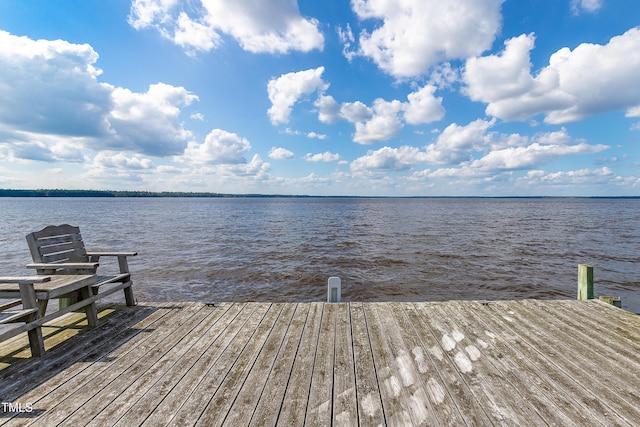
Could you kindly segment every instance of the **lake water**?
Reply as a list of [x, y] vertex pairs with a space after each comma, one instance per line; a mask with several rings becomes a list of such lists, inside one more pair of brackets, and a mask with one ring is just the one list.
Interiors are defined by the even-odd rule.
[[[137, 250], [140, 255], [129, 260], [137, 299], [147, 301], [326, 301], [326, 282], [330, 276], [342, 277], [343, 301], [400, 301], [466, 299], [574, 299], [577, 294], [577, 265], [584, 262], [595, 266], [596, 295], [622, 296], [624, 309], [640, 313], [640, 199], [490, 199], [456, 198], [431, 199], [301, 198], [1, 198], [0, 203], [0, 240], [3, 255], [0, 260], [0, 275], [30, 274], [23, 266], [31, 261], [24, 236], [49, 224], [69, 223], [80, 227], [88, 249]], [[104, 259], [100, 269], [116, 268]]]

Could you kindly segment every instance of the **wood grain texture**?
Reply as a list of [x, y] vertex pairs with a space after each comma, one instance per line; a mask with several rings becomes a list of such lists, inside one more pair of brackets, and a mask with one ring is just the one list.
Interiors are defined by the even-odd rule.
[[29, 415], [0, 410], [0, 425], [148, 426], [199, 425], [361, 425], [398, 425], [475, 426], [494, 425], [633, 426], [640, 417], [640, 317], [599, 301], [523, 301], [467, 301], [392, 303], [226, 303], [211, 305], [196, 303], [144, 303], [134, 307], [112, 305], [98, 310], [98, 326], [88, 330], [85, 316], [72, 312], [42, 326], [47, 355], [35, 360], [16, 356], [29, 348], [27, 337], [14, 337], [0, 345], [0, 401], [32, 405], [33, 411]]

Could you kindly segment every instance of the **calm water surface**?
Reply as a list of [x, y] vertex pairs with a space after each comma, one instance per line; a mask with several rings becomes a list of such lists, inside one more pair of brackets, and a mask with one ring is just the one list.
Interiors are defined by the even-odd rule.
[[[320, 301], [326, 298], [326, 282], [329, 276], [342, 277], [344, 301], [400, 301], [466, 299], [576, 298], [577, 263], [587, 263], [595, 266], [596, 295], [622, 296], [625, 309], [640, 313], [640, 199], [415, 199], [267, 198], [193, 199], [157, 198], [4, 198], [0, 200], [0, 239], [3, 255], [0, 259], [0, 275], [25, 274], [24, 264], [31, 262], [24, 236], [47, 225], [67, 223], [80, 226], [89, 249], [137, 250], [140, 256], [130, 259], [137, 299], [149, 301]], [[102, 268], [116, 268], [104, 260]]]

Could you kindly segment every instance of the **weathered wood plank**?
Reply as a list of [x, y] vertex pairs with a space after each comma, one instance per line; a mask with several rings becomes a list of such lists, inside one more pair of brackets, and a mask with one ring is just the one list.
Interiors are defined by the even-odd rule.
[[505, 326], [505, 318], [489, 315], [485, 305], [467, 305], [465, 312], [461, 314], [469, 324], [474, 325], [469, 334], [474, 337], [478, 348], [482, 349], [484, 355], [494, 360], [510, 359], [521, 361], [520, 369], [529, 376], [536, 387], [546, 393], [558, 408], [558, 412], [551, 420], [561, 419], [564, 425], [607, 425], [604, 415], [583, 402], [580, 397], [584, 396], [584, 388], [570, 376], [560, 367], [553, 363], [549, 363], [549, 359], [536, 348], [530, 345], [526, 337], [542, 332], [537, 326], [535, 320], [524, 329], [525, 337]]
[[311, 385], [305, 420], [305, 425], [318, 426], [325, 426], [331, 424], [333, 407], [332, 403], [333, 395], [333, 371], [335, 352], [335, 329], [337, 304], [325, 304], [322, 316], [318, 341], [315, 352]]
[[[129, 400], [126, 410], [119, 420], [108, 414], [114, 411], [112, 405], [100, 414], [107, 425], [123, 426], [140, 425], [158, 408], [161, 402], [168, 399], [185, 378], [190, 376], [190, 372], [197, 368], [198, 362], [202, 361], [205, 353], [210, 349], [234, 320], [242, 309], [242, 304], [220, 304], [219, 306], [206, 308], [209, 313], [202, 323], [202, 330], [191, 332], [179, 346], [185, 351], [178, 357], [172, 354], [173, 365], [165, 369], [157, 369], [154, 365], [154, 372], [153, 379], [148, 372], [143, 378], [147, 388], [129, 396]], [[129, 388], [125, 394], [130, 395]], [[150, 381], [152, 378], [155, 382]]]
[[470, 426], [493, 425], [493, 423], [487, 415], [485, 408], [492, 406], [486, 395], [478, 388], [466, 383], [469, 379], [463, 378], [463, 374], [459, 371], [445, 354], [440, 343], [440, 337], [424, 317], [419, 312], [423, 309], [429, 310], [432, 303], [415, 303], [407, 305], [405, 313], [421, 341], [424, 351], [423, 362], [421, 363], [419, 353], [414, 355], [418, 368], [423, 364], [423, 369], [428, 376], [427, 383], [428, 392], [434, 401], [445, 399], [447, 394], [453, 399], [465, 424]]
[[322, 303], [311, 303], [309, 314], [306, 321], [289, 380], [278, 418], [277, 425], [286, 427], [291, 426], [299, 426], [304, 424], [308, 403], [317, 344], [319, 339], [321, 322], [325, 305]]
[[[189, 399], [185, 401], [178, 411], [171, 414], [174, 418], [162, 420], [163, 423], [182, 426], [193, 425], [198, 421], [217, 392], [224, 388], [222, 383], [231, 384], [238, 379], [238, 374], [248, 365], [247, 354], [247, 348], [250, 355], [256, 344], [266, 328], [279, 312], [270, 304], [255, 304], [257, 310], [247, 310], [248, 321], [244, 323], [242, 330], [233, 336], [231, 340], [223, 342], [228, 344], [207, 373], [195, 386]], [[151, 425], [152, 419], [148, 418], [145, 424]], [[226, 414], [217, 414], [223, 418]]]
[[396, 344], [389, 338], [395, 331], [389, 331], [390, 324], [385, 321], [379, 311], [382, 304], [369, 303], [364, 305], [364, 310], [372, 347], [374, 363], [385, 417], [386, 424], [392, 426], [419, 425], [427, 421], [428, 413], [423, 405], [422, 396], [418, 396], [418, 400], [411, 399], [411, 392], [408, 388], [408, 383], [412, 378], [412, 372], [404, 370], [405, 358], [396, 359], [401, 351], [406, 356], [406, 348], [402, 345], [397, 349], [390, 348]]
[[[536, 316], [544, 333], [543, 337], [533, 334], [527, 335], [535, 347], [548, 354], [557, 354], [553, 361], [562, 364], [570, 375], [577, 379], [583, 384], [593, 384], [593, 387], [602, 390], [598, 396], [594, 396], [593, 404], [602, 406], [602, 410], [612, 414], [614, 413], [628, 420], [640, 419], [640, 408], [637, 404], [640, 400], [638, 382], [627, 382], [624, 377], [616, 381], [616, 387], [610, 387], [611, 377], [609, 371], [602, 375], [602, 366], [606, 366], [610, 362], [607, 357], [590, 350], [595, 343], [589, 345], [575, 339], [573, 331], [567, 331], [563, 322], [555, 322], [544, 316]], [[508, 323], [511, 328], [520, 330], [530, 323], [530, 318], [523, 322], [515, 322], [517, 304], [511, 304], [504, 317], [511, 319]], [[561, 342], [569, 351], [558, 351], [549, 341], [550, 337]], [[490, 305], [492, 311], [504, 312], [504, 303], [498, 302]]]
[[[284, 338], [296, 310], [296, 303], [285, 304], [262, 347], [258, 356], [243, 381], [242, 387], [235, 398], [225, 418], [220, 417], [214, 420], [212, 424], [205, 421], [206, 425], [231, 425], [244, 426], [249, 425], [261, 396], [265, 391], [267, 381], [282, 347]], [[271, 403], [279, 406], [279, 401]]]
[[311, 303], [298, 303], [293, 317], [285, 335], [283, 345], [276, 358], [272, 369], [268, 377], [258, 403], [249, 424], [251, 426], [270, 426], [276, 424], [287, 386], [292, 376], [293, 366], [296, 356], [297, 351], [300, 346], [306, 323], [309, 317], [311, 307]]
[[542, 315], [560, 319], [568, 326], [570, 325], [573, 330], [581, 334], [583, 340], [595, 337], [604, 337], [616, 334], [616, 340], [596, 340], [599, 342], [606, 343], [606, 347], [626, 356], [640, 352], [640, 316], [617, 309], [609, 309], [614, 312], [620, 311], [627, 316], [620, 319], [616, 318], [612, 319], [614, 313], [606, 311], [602, 312], [603, 316], [594, 316], [594, 308], [602, 305], [594, 302], [576, 304], [572, 304], [565, 300], [563, 304], [546, 304], [542, 301], [526, 300], [521, 303], [527, 306], [533, 305]]
[[384, 425], [384, 417], [377, 380], [370, 341], [362, 303], [352, 303], [350, 305], [354, 365], [356, 384], [356, 392], [358, 407], [358, 421], [360, 426], [373, 426]]
[[[264, 345], [278, 321], [283, 310], [287, 304], [279, 303], [274, 303], [264, 317], [262, 321], [256, 329], [254, 334], [237, 358], [234, 364], [225, 377], [197, 421], [196, 425], [205, 426], [220, 425], [228, 414], [244, 382], [254, 366]], [[182, 421], [180, 425], [186, 425]], [[253, 411], [254, 407], [249, 409]]]
[[397, 311], [402, 309], [402, 305], [383, 304], [376, 304], [376, 314], [379, 322], [387, 337], [389, 356], [393, 358], [394, 376], [401, 381], [404, 393], [400, 393], [406, 400], [406, 405], [409, 409], [413, 425], [440, 425], [442, 421], [437, 418], [432, 403], [427, 395], [425, 385], [411, 356], [414, 347], [409, 347], [405, 341], [398, 320], [404, 314]]
[[352, 327], [349, 307], [347, 303], [335, 304], [337, 308], [335, 326], [335, 342], [333, 378], [333, 414], [332, 425], [350, 427], [358, 424], [358, 411], [356, 397], [356, 392], [354, 358], [352, 336]]
[[[29, 363], [13, 366], [0, 372], [0, 394], [9, 401], [18, 399], [32, 403], [34, 410], [38, 412], [48, 410], [44, 399], [60, 387], [71, 381], [81, 372], [85, 369], [94, 369], [93, 361], [101, 358], [112, 349], [120, 347], [124, 343], [133, 341], [131, 334], [132, 330], [127, 328], [131, 323], [117, 322], [130, 315], [128, 322], [141, 320], [140, 326], [145, 327], [166, 314], [154, 309], [147, 309], [140, 307], [132, 313], [122, 309], [123, 316], [113, 316], [97, 328], [91, 330], [92, 336], [76, 336], [46, 354], [45, 358], [40, 359], [38, 364]], [[13, 413], [0, 413], [0, 421], [12, 418], [19, 414]], [[65, 318], [72, 320], [80, 315], [67, 315], [56, 320], [61, 323]]]
[[[133, 418], [138, 419], [138, 425], [152, 412], [156, 405], [149, 402], [149, 398], [153, 402], [158, 395], [164, 396], [177, 381], [176, 377], [182, 378], [187, 367], [186, 362], [195, 359], [201, 351], [203, 343], [216, 334], [208, 332], [229, 309], [229, 304], [218, 308], [204, 307], [201, 311], [205, 316], [200, 323], [190, 330], [177, 331], [176, 335], [184, 332], [183, 338], [174, 345], [155, 363], [129, 386], [124, 387], [116, 382], [109, 383], [108, 388], [116, 390], [124, 390], [90, 422], [94, 426], [111, 426], [128, 412], [136, 415], [126, 417], [125, 424], [130, 426], [136, 424]], [[129, 411], [133, 405], [137, 407], [136, 411]]]
[[[0, 424], [36, 426], [63, 423], [77, 425], [195, 425], [341, 425], [515, 425], [635, 425], [640, 417], [638, 387], [640, 367], [635, 331], [640, 325], [640, 319], [596, 301], [526, 301], [491, 302], [294, 304], [227, 303], [212, 307], [197, 303], [159, 304], [153, 306], [121, 307], [105, 317], [101, 310], [98, 328], [83, 331], [86, 321], [83, 314], [69, 313], [43, 328], [56, 345], [41, 359], [15, 362], [17, 354], [25, 350], [26, 338], [18, 348], [12, 339], [5, 342], [0, 349], [11, 366], [0, 371], [0, 401], [31, 403], [35, 412], [28, 417], [12, 412], [0, 412]], [[15, 352], [7, 353], [7, 343]]]
[[[45, 412], [38, 421], [42, 425], [56, 425], [64, 421], [73, 425], [82, 425], [82, 421], [90, 418], [88, 414], [96, 414], [115, 398], [118, 394], [151, 365], [163, 354], [166, 348], [163, 343], [175, 344], [175, 332], [181, 328], [191, 326], [190, 322], [197, 321], [197, 313], [203, 308], [198, 305], [189, 305], [180, 311], [180, 317], [174, 312], [170, 317], [159, 319], [156, 332], [134, 336], [140, 339], [133, 348], [128, 348], [125, 353], [115, 357], [108, 353], [96, 361], [100, 363], [78, 363], [73, 367], [81, 370], [37, 402], [36, 408]], [[119, 384], [118, 388], [111, 388], [107, 387], [115, 381]]]
[[[241, 311], [226, 324], [214, 329], [219, 335], [172, 389], [168, 394], [153, 411], [143, 424], [148, 426], [169, 425], [178, 425], [176, 418], [190, 414], [197, 418], [226, 373], [230, 369], [238, 354], [246, 344], [269, 307], [269, 304], [234, 304], [241, 307]], [[203, 393], [198, 392], [205, 389]]]
[[[34, 387], [33, 381], [34, 377], [41, 383], [51, 379], [57, 372], [63, 372], [79, 360], [87, 360], [87, 352], [96, 357], [101, 357], [102, 352], [112, 348], [108, 345], [114, 345], [130, 338], [128, 326], [140, 321], [140, 327], [144, 328], [169, 312], [150, 307], [142, 307], [138, 310], [129, 310], [122, 308], [111, 315], [89, 335], [85, 337], [78, 337], [59, 343], [57, 338], [66, 331], [71, 331], [72, 335], [77, 335], [80, 329], [80, 321], [84, 319], [84, 314], [72, 313], [59, 318], [45, 325], [43, 332], [45, 339], [45, 346], [48, 352], [46, 356], [37, 363], [24, 363], [10, 367], [5, 370], [0, 371], [0, 395], [8, 399], [13, 399], [24, 394]], [[99, 316], [103, 316], [104, 310], [100, 310]], [[54, 343], [50, 344], [53, 336]]]
[[504, 374], [505, 380], [522, 393], [522, 405], [532, 406], [549, 425], [578, 426], [561, 408], [562, 406], [566, 408], [570, 407], [570, 401], [557, 400], [545, 387], [541, 376], [546, 374], [539, 369], [530, 369], [530, 361], [536, 356], [532, 354], [536, 349], [522, 348], [518, 336], [514, 337], [511, 345], [501, 346], [499, 351], [493, 352], [494, 346], [501, 345], [494, 342], [487, 343], [486, 327], [481, 319], [473, 318], [470, 314], [472, 303], [464, 302], [451, 302], [441, 308], [453, 324], [459, 328], [473, 345], [464, 348], [471, 361], [478, 358], [487, 358], [493, 361], [494, 366]]
[[465, 349], [473, 344], [458, 327], [450, 322], [442, 308], [443, 304], [429, 304], [427, 309], [421, 310], [421, 314], [425, 317], [436, 333], [443, 353], [460, 373], [468, 385], [479, 388], [477, 392], [485, 394], [488, 399], [488, 405], [485, 409], [492, 420], [496, 423], [503, 425], [520, 425], [524, 424], [543, 425], [544, 421], [534, 408], [527, 405], [521, 394], [508, 380], [506, 373], [502, 372], [495, 366], [496, 360], [481, 357], [472, 361]]
[[[640, 339], [636, 342], [624, 337], [614, 340], [603, 341], [602, 337], [610, 335], [611, 331], [603, 327], [601, 323], [594, 320], [588, 315], [584, 316], [580, 311], [574, 310], [580, 307], [580, 304], [563, 306], [555, 305], [547, 307], [532, 300], [526, 300], [512, 305], [513, 309], [522, 315], [525, 315], [532, 311], [538, 312], [544, 319], [556, 321], [560, 327], [575, 343], [580, 345], [578, 351], [586, 347], [588, 353], [584, 353], [584, 357], [589, 357], [590, 352], [596, 352], [599, 358], [603, 358], [616, 366], [618, 370], [627, 373], [619, 380], [626, 381], [634, 388], [640, 383], [640, 361], [633, 361], [640, 350]], [[636, 315], [630, 315], [627, 325], [636, 322], [640, 329], [640, 322]], [[610, 378], [608, 373], [605, 378]]]
[[428, 364], [428, 350], [425, 349], [419, 335], [414, 331], [414, 326], [409, 319], [407, 311], [413, 307], [407, 304], [397, 303], [389, 303], [385, 305], [391, 310], [398, 326], [397, 333], [402, 341], [406, 344], [408, 355], [412, 360], [416, 377], [416, 382], [420, 381], [429, 399], [429, 409], [434, 415], [440, 425], [455, 426], [463, 425], [467, 422], [449, 393], [446, 390], [446, 384], [442, 382], [441, 378], [435, 374]]

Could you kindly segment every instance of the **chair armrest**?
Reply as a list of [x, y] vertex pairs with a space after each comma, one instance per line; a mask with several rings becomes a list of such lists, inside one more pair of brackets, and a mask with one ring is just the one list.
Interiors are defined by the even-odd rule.
[[40, 283], [47, 282], [51, 280], [51, 276], [26, 276], [22, 277], [0, 277], [0, 283], [14, 283], [18, 284], [23, 283]]
[[89, 256], [136, 256], [138, 252], [128, 251], [88, 251], [87, 254]]
[[94, 262], [90, 262], [88, 263], [31, 263], [26, 265], [27, 268], [45, 269], [52, 270], [56, 270], [61, 268], [76, 269], [93, 269], [98, 267], [100, 263]]

